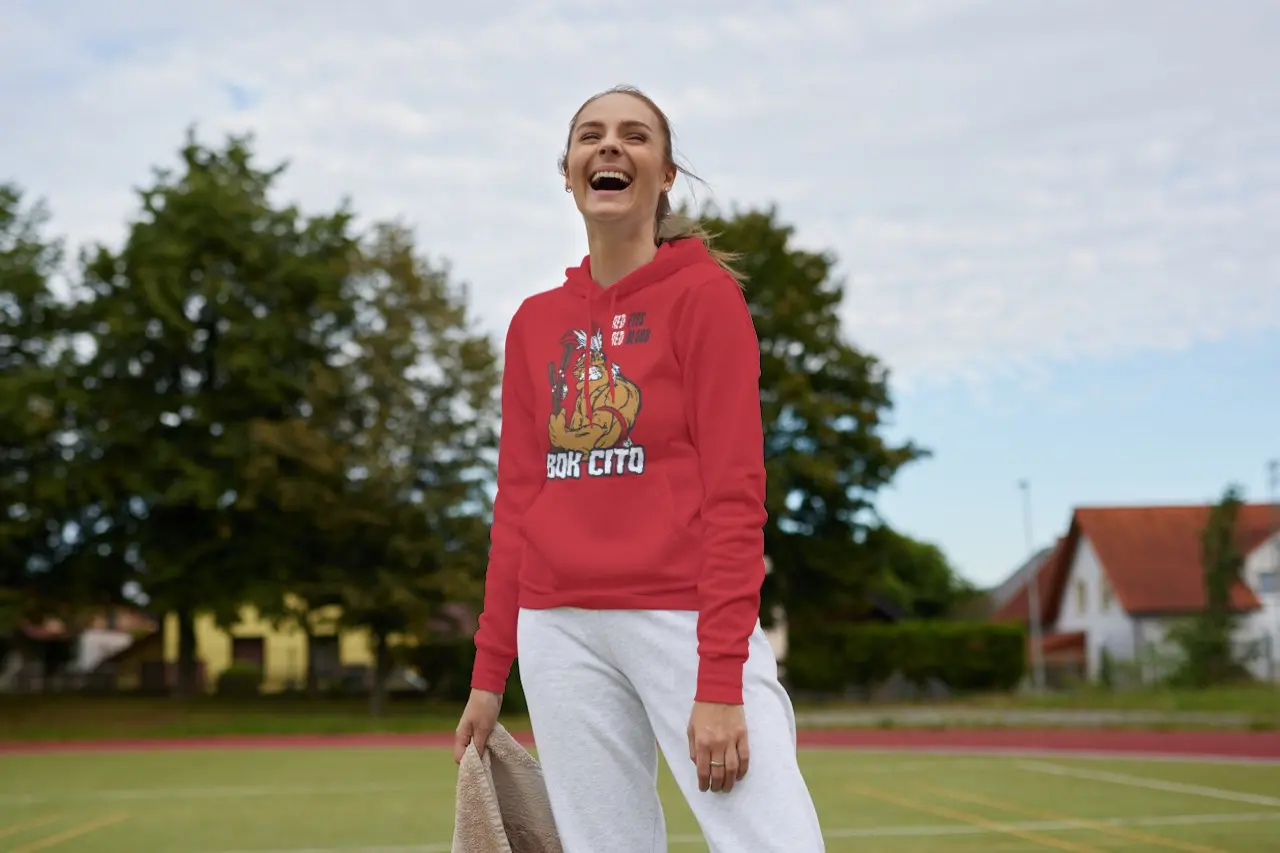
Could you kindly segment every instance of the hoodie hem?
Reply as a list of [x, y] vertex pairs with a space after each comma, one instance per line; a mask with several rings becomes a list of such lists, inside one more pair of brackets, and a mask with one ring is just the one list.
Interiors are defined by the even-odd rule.
[[629, 593], [613, 591], [595, 593], [584, 590], [569, 590], [546, 592], [535, 592], [527, 589], [520, 591], [519, 606], [524, 609], [543, 610], [562, 608], [574, 608], [600, 610], [661, 610], [698, 612], [700, 608], [699, 597], [695, 587], [685, 591], [655, 593]]

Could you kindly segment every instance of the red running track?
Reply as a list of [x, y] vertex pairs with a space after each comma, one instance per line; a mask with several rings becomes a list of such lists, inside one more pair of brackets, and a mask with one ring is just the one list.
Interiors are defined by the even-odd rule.
[[[1099, 753], [1177, 757], [1280, 760], [1280, 732], [1228, 731], [1153, 731], [1109, 729], [947, 729], [943, 730], [827, 729], [802, 730], [798, 735], [801, 747], [879, 750], [912, 750], [928, 752]], [[27, 742], [0, 742], [0, 755], [174, 750], [249, 749], [388, 748], [396, 747], [439, 748], [453, 744], [450, 733], [426, 734], [379, 734], [215, 737]], [[519, 741], [529, 746], [533, 739], [528, 732], [513, 732]]]

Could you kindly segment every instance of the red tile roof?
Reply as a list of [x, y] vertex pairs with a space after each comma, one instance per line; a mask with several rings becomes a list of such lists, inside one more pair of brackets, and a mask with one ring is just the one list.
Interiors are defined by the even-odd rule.
[[[1077, 509], [1073, 526], [1078, 526], [1091, 543], [1123, 607], [1132, 614], [1151, 613], [1199, 612], [1206, 604], [1200, 540], [1212, 508], [1208, 506], [1163, 506], [1155, 507], [1117, 507]], [[1242, 554], [1249, 554], [1280, 527], [1280, 513], [1270, 504], [1248, 504], [1241, 506], [1236, 523], [1236, 544]], [[1246, 584], [1239, 581], [1232, 590], [1232, 603], [1237, 610], [1253, 610], [1261, 605]]]
[[[1069, 530], [1037, 574], [1042, 623], [1048, 625], [1056, 621], [1070, 565], [1082, 538], [1088, 538], [1121, 604], [1129, 614], [1164, 614], [1197, 612], [1206, 605], [1201, 557], [1201, 536], [1212, 507], [1202, 506], [1092, 507], [1075, 509]], [[1268, 504], [1248, 504], [1241, 506], [1236, 525], [1237, 544], [1242, 554], [1249, 554], [1280, 529], [1280, 511]], [[1028, 617], [1026, 589], [1021, 590], [991, 617], [1000, 621], [1025, 621]], [[1232, 603], [1237, 610], [1253, 610], [1261, 605], [1246, 585], [1239, 582], [1232, 590]]]
[[[1057, 612], [1057, 602], [1060, 598], [1060, 589], [1065, 583], [1070, 564], [1065, 547], [1066, 537], [1057, 539], [1056, 545], [1037, 570], [1036, 578], [1041, 624], [1051, 624]], [[1029, 584], [1024, 584], [990, 617], [994, 621], [1006, 621], [1029, 622]]]
[[29, 638], [38, 641], [63, 640], [73, 637], [80, 631], [91, 629], [104, 630], [110, 626], [115, 630], [133, 633], [143, 633], [157, 630], [158, 624], [155, 619], [133, 608], [120, 606], [111, 608], [114, 613], [114, 624], [109, 610], [100, 610], [81, 615], [76, 625], [71, 625], [58, 616], [49, 616], [38, 622], [25, 622], [20, 625], [20, 630]]

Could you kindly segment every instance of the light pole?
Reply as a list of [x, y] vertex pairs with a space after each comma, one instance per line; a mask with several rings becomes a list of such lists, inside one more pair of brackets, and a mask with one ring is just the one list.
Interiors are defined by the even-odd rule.
[[[1041, 616], [1038, 583], [1041, 566], [1036, 566], [1027, 583], [1027, 594], [1031, 652], [1033, 689], [1038, 692], [1045, 687], [1045, 677], [1043, 653]], [[1034, 541], [1032, 527], [1030, 488], [1028, 480], [1023, 479], [1018, 482], [1023, 494], [1023, 506], [1026, 546], [1029, 560], [1034, 560]]]

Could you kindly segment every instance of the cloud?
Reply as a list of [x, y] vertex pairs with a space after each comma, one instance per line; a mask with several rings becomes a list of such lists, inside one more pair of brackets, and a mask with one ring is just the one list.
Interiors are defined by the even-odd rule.
[[694, 9], [571, 2], [478, 2], [447, 8], [390, 0], [294, 5], [237, 0], [207, 5], [128, 0], [109, 5], [70, 0], [56, 9], [10, 2], [0, 43], [0, 81], [0, 105], [15, 131], [0, 135], [0, 163], [32, 193], [49, 199], [59, 227], [73, 239], [117, 240], [153, 165], [170, 164], [187, 125], [197, 121], [204, 140], [252, 129], [264, 161], [291, 160], [283, 191], [311, 207], [330, 207], [348, 194], [366, 217], [402, 217], [419, 229], [423, 248], [469, 281], [484, 322], [498, 337], [523, 296], [551, 285], [585, 252], [585, 239], [555, 167], [570, 114], [587, 95], [619, 82], [636, 83], [658, 98], [675, 122], [678, 147], [724, 207], [776, 204], [803, 246], [834, 250], [848, 283], [844, 315], [850, 336], [885, 359], [903, 385], [1025, 375], [1031, 382], [1053, 363], [1187, 347], [1280, 326], [1280, 65], [1275, 57], [1280, 11], [1260, 0], [1210, 8], [1191, 0], [1138, 0], [1121, 6], [1090, 0], [1019, 4], [964, 0], [880, 0], [863, 4], [706, 1]]

